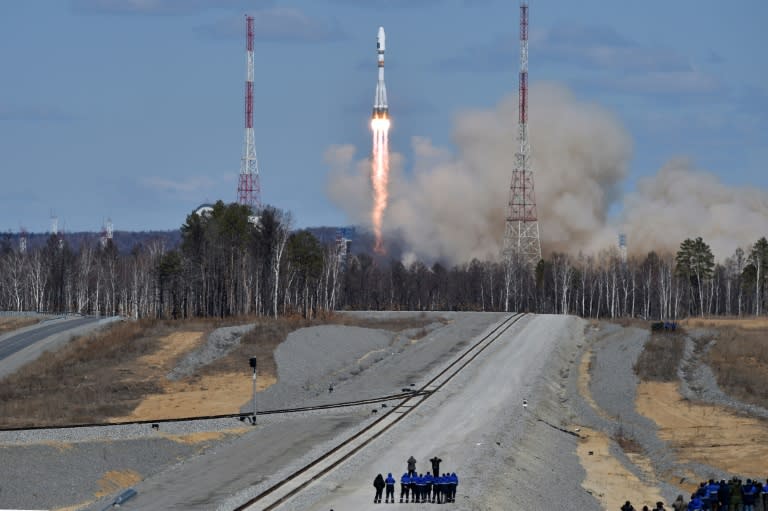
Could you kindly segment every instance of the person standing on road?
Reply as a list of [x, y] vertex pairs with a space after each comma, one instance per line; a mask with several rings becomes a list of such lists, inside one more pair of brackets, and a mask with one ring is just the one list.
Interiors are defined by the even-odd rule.
[[401, 488], [400, 503], [403, 503], [403, 498], [405, 498], [405, 502], [408, 503], [409, 492], [411, 484], [411, 478], [406, 471], [401, 477]]
[[385, 503], [394, 503], [394, 487], [396, 482], [391, 473], [389, 473], [385, 481], [386, 487], [385, 499]]
[[620, 508], [620, 511], [635, 511], [635, 508], [631, 505], [630, 501], [626, 501], [624, 505]]
[[439, 466], [442, 460], [438, 457], [436, 456], [431, 459], [430, 460], [432, 468], [432, 473], [435, 478], [440, 476], [440, 474], [439, 470]]
[[425, 500], [428, 504], [431, 500], [431, 495], [434, 481], [434, 477], [428, 472], [424, 474], [425, 484]]
[[374, 499], [374, 503], [381, 503], [381, 499], [383, 490], [385, 486], [384, 478], [383, 478], [382, 474], [378, 474], [374, 480], [373, 485], [376, 491]]
[[449, 502], [455, 502], [455, 499], [457, 488], [459, 481], [458, 477], [454, 471], [449, 476], [448, 482], [449, 494]]
[[408, 475], [412, 477], [417, 475], [416, 472], [416, 464], [417, 460], [412, 456], [410, 456], [407, 461], [407, 467]]
[[423, 474], [419, 474], [416, 478], [416, 488], [417, 486], [416, 494], [416, 502], [420, 503], [425, 501], [424, 500], [426, 482]]

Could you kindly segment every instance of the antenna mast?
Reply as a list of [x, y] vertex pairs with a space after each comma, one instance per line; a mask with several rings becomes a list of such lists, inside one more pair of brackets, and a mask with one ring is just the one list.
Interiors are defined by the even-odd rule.
[[520, 6], [520, 61], [519, 84], [519, 119], [518, 134], [519, 150], [516, 154], [515, 165], [512, 175], [507, 213], [502, 256], [507, 265], [514, 261], [532, 270], [541, 259], [541, 250], [535, 197], [533, 172], [530, 167], [530, 149], [528, 138], [528, 6], [527, 0], [522, 0]]
[[247, 73], [245, 85], [245, 133], [244, 150], [241, 165], [238, 187], [238, 204], [249, 206], [252, 211], [261, 207], [260, 186], [260, 177], [256, 153], [253, 126], [253, 94], [254, 72], [254, 16], [246, 16], [246, 61]]

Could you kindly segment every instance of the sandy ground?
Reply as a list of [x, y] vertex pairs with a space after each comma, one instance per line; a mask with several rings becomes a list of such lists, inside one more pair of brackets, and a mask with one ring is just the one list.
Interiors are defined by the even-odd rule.
[[[605, 510], [617, 510], [628, 500], [634, 503], [663, 501], [658, 489], [643, 483], [631, 472], [624, 467], [609, 451], [610, 440], [608, 436], [598, 431], [582, 428], [580, 432], [583, 438], [577, 447], [577, 452], [587, 472], [587, 477], [582, 484], [585, 490], [597, 498]], [[649, 464], [645, 458], [639, 455], [634, 455], [633, 463], [640, 466], [645, 466], [646, 471], [650, 471]]]
[[[634, 503], [643, 502], [654, 502], [662, 499], [658, 488], [646, 484], [624, 466], [610, 451], [611, 438], [603, 432], [582, 427], [579, 435], [583, 437], [578, 445], [577, 453], [587, 475], [582, 484], [585, 490], [597, 498], [605, 510], [619, 509], [628, 500]], [[581, 395], [585, 400], [602, 418], [611, 418], [594, 400], [589, 390], [591, 376], [589, 372], [590, 359], [592, 354], [591, 350], [585, 348], [579, 367], [578, 389]], [[637, 467], [652, 481], [654, 477], [650, 461], [639, 453], [628, 453], [630, 460]]]
[[652, 420], [658, 425], [660, 437], [671, 443], [680, 462], [696, 461], [714, 466], [732, 474], [749, 474], [760, 477], [766, 469], [765, 461], [768, 457], [768, 445], [765, 441], [768, 436], [768, 423], [758, 420], [737, 415], [720, 407], [693, 403], [682, 399], [676, 383], [647, 382], [639, 384], [636, 405], [639, 412]]
[[[161, 385], [164, 393], [147, 396], [129, 415], [110, 418], [111, 422], [215, 415], [238, 413], [242, 404], [252, 397], [252, 373], [245, 371], [238, 373], [228, 373], [202, 376], [174, 381], [163, 378]], [[199, 347], [204, 341], [204, 334], [200, 332], [176, 332], [160, 339], [161, 348], [153, 353], [140, 358], [136, 364], [157, 373], [167, 374], [181, 357]], [[261, 391], [276, 383], [275, 375], [258, 373], [257, 384], [257, 391]]]

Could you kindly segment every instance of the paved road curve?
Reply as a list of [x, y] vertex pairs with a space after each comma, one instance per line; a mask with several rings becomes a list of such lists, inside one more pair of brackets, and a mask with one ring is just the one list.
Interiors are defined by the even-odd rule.
[[30, 329], [14, 334], [7, 335], [0, 338], [0, 362], [13, 354], [49, 337], [66, 331], [78, 327], [97, 322], [103, 318], [97, 317], [84, 317], [75, 319], [60, 321], [45, 322], [34, 328]]

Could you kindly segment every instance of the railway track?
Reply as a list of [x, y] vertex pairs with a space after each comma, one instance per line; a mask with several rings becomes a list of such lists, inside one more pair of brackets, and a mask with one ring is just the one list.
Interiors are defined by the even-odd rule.
[[[155, 424], [223, 419], [230, 418], [244, 420], [253, 417], [253, 412], [240, 413], [165, 419], [158, 419], [104, 423], [84, 423], [67, 425], [0, 428], [0, 432], [44, 430], [60, 430], [77, 428], [100, 427], [110, 427], [130, 425]], [[367, 399], [293, 408], [257, 411], [257, 416], [303, 412], [375, 404], [428, 394], [429, 391], [421, 390], [410, 391]]]
[[344, 462], [390, 429], [420, 405], [433, 393], [441, 389], [503, 334], [527, 314], [519, 313], [508, 317], [482, 338], [463, 352], [460, 356], [420, 388], [404, 397], [402, 401], [364, 428], [302, 467], [234, 509], [236, 511], [274, 510]]

